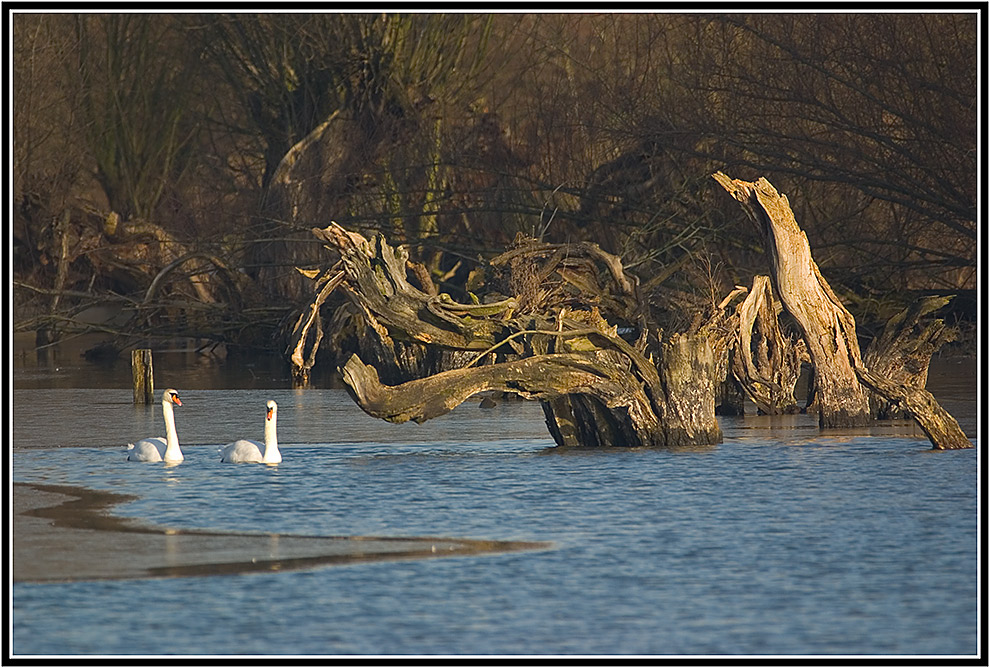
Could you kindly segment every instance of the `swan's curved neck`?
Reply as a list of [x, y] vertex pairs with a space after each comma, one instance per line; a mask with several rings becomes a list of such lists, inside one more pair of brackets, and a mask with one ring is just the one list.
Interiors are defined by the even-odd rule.
[[280, 461], [280, 456], [278, 452], [277, 433], [276, 423], [277, 415], [273, 414], [271, 419], [266, 419], [264, 437], [265, 435], [265, 451], [263, 456], [263, 460], [267, 461], [277, 457]]
[[184, 457], [181, 451], [177, 435], [174, 419], [173, 404], [168, 400], [162, 402], [163, 412], [166, 429], [166, 449], [163, 458], [166, 461], [182, 461]]

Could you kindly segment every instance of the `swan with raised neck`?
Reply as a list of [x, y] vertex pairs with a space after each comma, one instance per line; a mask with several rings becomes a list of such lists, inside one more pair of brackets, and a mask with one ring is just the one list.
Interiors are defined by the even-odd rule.
[[264, 443], [246, 439], [241, 439], [228, 444], [221, 449], [221, 462], [230, 463], [243, 463], [250, 462], [254, 463], [279, 464], [282, 460], [277, 441], [277, 403], [273, 400], [268, 400], [264, 433]]
[[173, 405], [182, 406], [181, 401], [176, 390], [171, 388], [164, 390], [161, 400], [166, 430], [166, 438], [154, 437], [142, 439], [132, 444], [128, 444], [128, 455], [127, 460], [134, 461], [177, 463], [182, 461], [184, 457], [181, 451], [174, 420]]

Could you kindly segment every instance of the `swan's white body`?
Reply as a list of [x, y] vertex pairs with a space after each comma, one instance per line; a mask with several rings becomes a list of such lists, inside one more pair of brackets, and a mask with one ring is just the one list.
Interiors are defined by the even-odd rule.
[[279, 464], [282, 460], [277, 441], [277, 403], [270, 399], [267, 403], [267, 410], [264, 434], [265, 442], [261, 443], [257, 441], [241, 439], [224, 446], [221, 451], [221, 462], [230, 463], [243, 463], [250, 462], [254, 463]]
[[173, 405], [182, 406], [182, 404], [175, 389], [166, 389], [162, 396], [162, 403], [163, 413], [166, 429], [166, 438], [154, 437], [142, 439], [132, 444], [128, 444], [128, 461], [156, 462], [179, 462], [184, 459], [178, 440], [174, 419]]

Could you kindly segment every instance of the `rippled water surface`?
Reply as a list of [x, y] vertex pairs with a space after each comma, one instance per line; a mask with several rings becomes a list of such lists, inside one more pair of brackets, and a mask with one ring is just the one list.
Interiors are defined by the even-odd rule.
[[[551, 549], [491, 555], [374, 563], [251, 575], [13, 585], [13, 651], [17, 654], [705, 654], [816, 654], [973, 655], [977, 648], [977, 519], [979, 450], [934, 453], [923, 434], [902, 430], [864, 434], [820, 433], [813, 418], [724, 418], [725, 441], [712, 449], [554, 452], [538, 404], [511, 402], [486, 411], [473, 402], [426, 424], [391, 425], [365, 416], [341, 389], [215, 389], [166, 377], [155, 384], [180, 388], [183, 404], [175, 413], [186, 460], [177, 467], [124, 462], [123, 444], [137, 437], [161, 434], [161, 407], [133, 407], [128, 389], [99, 389], [99, 382], [45, 383], [43, 375], [27, 377], [14, 393], [13, 480], [74, 485], [135, 495], [137, 500], [116, 506], [113, 513], [171, 527], [317, 535], [440, 536], [553, 542]], [[262, 438], [265, 400], [279, 402], [279, 437], [284, 459], [279, 467], [220, 465], [215, 446], [237, 437]], [[950, 367], [932, 375], [941, 398], [975, 437], [975, 377], [971, 369]]]

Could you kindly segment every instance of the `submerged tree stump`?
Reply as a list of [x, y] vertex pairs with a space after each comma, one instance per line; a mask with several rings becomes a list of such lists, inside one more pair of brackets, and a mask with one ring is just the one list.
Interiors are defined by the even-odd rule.
[[713, 176], [742, 206], [759, 227], [763, 235], [770, 264], [770, 276], [774, 291], [800, 328], [815, 370], [816, 396], [819, 403], [819, 423], [822, 428], [863, 426], [872, 420], [868, 397], [857, 377], [855, 369], [860, 362], [860, 354], [853, 317], [833, 292], [812, 258], [808, 239], [796, 222], [786, 197], [778, 193], [765, 178], [752, 183], [732, 179], [719, 172]]
[[870, 358], [878, 370], [900, 369], [894, 378], [885, 378], [865, 365], [860, 354], [854, 319], [833, 292], [812, 258], [807, 238], [797, 225], [785, 195], [780, 195], [764, 177], [753, 183], [732, 179], [719, 172], [712, 176], [738, 200], [763, 233], [770, 259], [771, 279], [774, 291], [800, 328], [814, 367], [815, 400], [818, 405], [820, 427], [847, 427], [863, 425], [876, 417], [870, 406], [870, 390], [910, 415], [930, 438], [934, 449], [956, 449], [973, 447], [959, 425], [923, 387], [920, 370], [907, 371], [911, 364], [924, 360], [925, 376], [931, 355], [945, 340], [937, 324], [921, 331], [908, 332], [926, 311], [924, 304], [895, 318]]
[[[369, 414], [391, 421], [420, 421], [440, 415], [481, 391], [509, 392], [542, 401], [551, 435], [560, 446], [667, 446], [717, 443], [722, 435], [714, 415], [714, 358], [706, 335], [664, 335], [648, 328], [635, 277], [624, 272], [620, 260], [592, 244], [554, 245], [518, 238], [514, 248], [492, 261], [497, 283], [514, 292], [511, 296], [491, 294], [486, 303], [458, 303], [446, 294], [424, 293], [408, 280], [410, 265], [404, 250], [391, 248], [380, 235], [370, 240], [335, 225], [313, 231], [341, 256], [338, 264], [320, 276], [316, 294], [300, 316], [292, 339], [290, 359], [298, 376], [306, 376], [321, 338], [316, 316], [329, 291], [340, 288], [348, 299], [334, 314], [336, 341], [353, 347], [341, 373], [357, 403]], [[618, 323], [631, 332], [619, 336]], [[316, 327], [316, 338], [307, 334]]]
[[[771, 263], [769, 276], [756, 277], [751, 291], [739, 286], [720, 302], [690, 312], [676, 331], [654, 322], [636, 277], [625, 271], [619, 258], [590, 243], [548, 244], [519, 236], [508, 250], [488, 263], [487, 293], [464, 303], [436, 290], [425, 269], [410, 261], [406, 249], [390, 247], [379, 233], [370, 239], [334, 224], [313, 231], [334, 257], [326, 271], [299, 270], [317, 282], [314, 295], [299, 315], [287, 352], [298, 384], [306, 383], [320, 346], [329, 341], [341, 363], [339, 369], [353, 399], [368, 414], [391, 422], [422, 421], [442, 415], [480, 392], [511, 393], [542, 402], [549, 432], [558, 446], [708, 446], [722, 441], [722, 434], [715, 413], [716, 393], [731, 376], [766, 414], [798, 410], [793, 391], [803, 361], [813, 365], [821, 427], [855, 427], [873, 419], [868, 397], [875, 392], [913, 415], [938, 448], [970, 447], [958, 426], [922, 388], [878, 377], [861, 361], [854, 321], [822, 277], [785, 198], [767, 182], [747, 183], [716, 174], [718, 181], [741, 202], [764, 232]], [[783, 329], [777, 315], [784, 309], [793, 316], [800, 330], [797, 338]], [[910, 336], [901, 332], [884, 350], [907, 350]], [[322, 313], [331, 293], [342, 295], [329, 319]], [[925, 351], [942, 340], [932, 329]], [[731, 303], [748, 292], [737, 308]], [[907, 369], [906, 352], [899, 365]]]
[[[940, 319], [922, 320], [928, 315], [949, 303], [953, 297], [930, 296], [920, 298], [907, 308], [890, 318], [881, 334], [870, 343], [863, 356], [863, 364], [874, 373], [893, 382], [915, 389], [924, 389], [932, 356], [946, 343], [955, 339], [955, 330], [947, 328]], [[881, 419], [905, 418], [905, 412], [896, 408], [894, 403], [875, 393], [871, 393], [870, 400], [874, 414]]]

